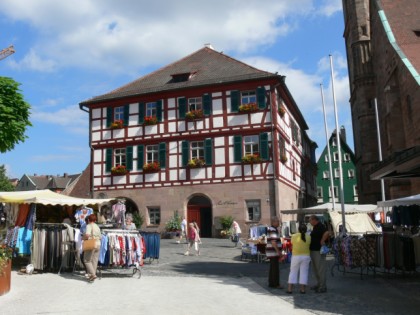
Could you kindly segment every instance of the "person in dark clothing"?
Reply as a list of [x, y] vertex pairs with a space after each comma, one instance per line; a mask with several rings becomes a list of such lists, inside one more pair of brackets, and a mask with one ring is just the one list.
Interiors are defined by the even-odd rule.
[[281, 251], [281, 247], [280, 236], [278, 231], [278, 227], [280, 223], [278, 217], [271, 217], [271, 225], [268, 229], [267, 237], [266, 256], [270, 261], [269, 277], [268, 281], [269, 283], [269, 287], [283, 289], [283, 288], [280, 284], [279, 260], [282, 256]]
[[310, 287], [318, 293], [324, 293], [327, 291], [326, 282], [326, 254], [321, 254], [320, 251], [322, 245], [324, 245], [329, 236], [329, 233], [325, 226], [321, 223], [316, 215], [312, 215], [309, 220], [313, 228], [311, 233], [310, 254], [313, 272], [317, 281], [316, 285]]

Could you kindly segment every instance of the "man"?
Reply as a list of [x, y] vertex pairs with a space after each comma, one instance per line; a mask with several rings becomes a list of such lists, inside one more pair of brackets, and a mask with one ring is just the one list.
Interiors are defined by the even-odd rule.
[[317, 284], [310, 288], [316, 291], [314, 292], [320, 293], [324, 293], [327, 291], [326, 282], [326, 254], [321, 254], [320, 251], [322, 245], [324, 245], [329, 236], [329, 233], [325, 226], [321, 223], [316, 215], [311, 215], [309, 221], [313, 228], [311, 234], [310, 254], [312, 265], [313, 272], [314, 272]]
[[278, 217], [271, 217], [271, 225], [268, 229], [267, 236], [266, 257], [270, 259], [270, 264], [268, 282], [269, 287], [273, 288], [282, 289], [284, 288], [280, 284], [279, 264], [279, 260], [281, 256], [280, 242], [280, 238], [279, 234], [278, 229], [280, 223]]
[[179, 239], [177, 242], [177, 243], [181, 243], [182, 239], [182, 238], [184, 235], [187, 243], [188, 243], [186, 231], [187, 226], [187, 222], [185, 217], [182, 217], [181, 226], [181, 230], [180, 234]]

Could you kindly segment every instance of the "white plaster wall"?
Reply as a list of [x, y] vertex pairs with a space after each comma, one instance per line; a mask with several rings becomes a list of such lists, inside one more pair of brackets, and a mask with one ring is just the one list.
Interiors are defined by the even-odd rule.
[[110, 130], [105, 130], [107, 131], [103, 131], [102, 136], [102, 140], [106, 140], [111, 139], [112, 131]]
[[129, 113], [132, 114], [137, 114], [139, 113], [138, 108], [139, 107], [138, 103], [131, 103], [129, 106]]
[[228, 119], [228, 126], [231, 126], [244, 125], [248, 124], [248, 114], [240, 114], [233, 116], [229, 116]]
[[177, 157], [175, 156], [170, 156], [169, 159], [169, 168], [176, 168], [177, 166]]
[[170, 170], [169, 174], [170, 176], [170, 181], [174, 181], [178, 180], [178, 171], [176, 170]]
[[222, 128], [223, 126], [223, 117], [214, 117], [213, 120], [213, 127], [216, 128]]
[[178, 123], [174, 122], [169, 122], [168, 125], [168, 131], [171, 133], [176, 132], [176, 124]]
[[175, 98], [171, 98], [167, 99], [168, 108], [174, 108], [175, 106]]
[[92, 119], [96, 119], [101, 118], [101, 109], [93, 109], [92, 112]]
[[126, 176], [127, 175], [122, 175], [124, 176], [113, 176], [113, 181], [114, 185], [117, 184], [125, 184], [127, 183]]
[[178, 131], [181, 132], [185, 131], [186, 129], [185, 130], [186, 126], [186, 122], [184, 121], [178, 121]]
[[175, 120], [176, 118], [176, 111], [174, 110], [169, 110], [167, 111], [168, 115], [168, 120]]
[[99, 120], [94, 120], [96, 121], [92, 121], [91, 127], [93, 132], [94, 131], [99, 130], [101, 127], [101, 121]]
[[241, 165], [232, 165], [230, 168], [230, 177], [235, 177], [242, 176]]
[[[94, 150], [93, 159], [94, 162], [101, 162], [102, 160], [102, 150]], [[105, 151], [103, 151], [103, 152], [105, 156]]]
[[159, 178], [158, 173], [147, 173], [149, 174], [145, 174], [145, 180], [146, 184], [148, 182], [155, 182], [159, 180]]
[[91, 141], [99, 141], [102, 139], [100, 138], [101, 132], [92, 132], [92, 137]]
[[190, 175], [191, 179], [204, 179], [206, 176], [206, 171], [205, 173], [206, 168], [197, 168], [195, 169], [190, 169]]
[[222, 92], [213, 92], [212, 95], [213, 98], [217, 97], [221, 97], [222, 96]]
[[261, 123], [263, 116], [263, 112], [256, 112], [251, 114], [251, 124], [254, 124]]
[[101, 178], [94, 178], [94, 186], [99, 187], [97, 186], [102, 186], [102, 182]]
[[218, 165], [223, 164], [225, 163], [224, 148], [218, 148], [214, 149], [215, 160], [215, 164]]
[[222, 100], [223, 99], [217, 99], [212, 101], [212, 113], [218, 115], [216, 114], [221, 114], [223, 113]]
[[225, 170], [227, 169], [224, 166], [222, 167], [215, 167], [215, 177], [218, 178], [224, 178], [226, 175]]
[[94, 176], [98, 176], [102, 175], [102, 168], [101, 164], [95, 164], [93, 168], [93, 174]]
[[148, 126], [145, 126], [144, 133], [145, 131], [145, 135], [148, 135], [157, 134], [158, 128], [158, 126], [156, 125], [152, 125]]
[[143, 135], [143, 128], [141, 127], [131, 127], [133, 128], [128, 128], [128, 133], [127, 131], [128, 137], [138, 137]]

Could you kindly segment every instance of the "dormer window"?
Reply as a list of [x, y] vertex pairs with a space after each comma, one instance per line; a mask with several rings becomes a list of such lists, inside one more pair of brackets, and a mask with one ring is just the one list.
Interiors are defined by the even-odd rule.
[[194, 76], [195, 72], [189, 72], [185, 73], [179, 73], [170, 75], [172, 76], [171, 84], [172, 83], [185, 82], [192, 78]]

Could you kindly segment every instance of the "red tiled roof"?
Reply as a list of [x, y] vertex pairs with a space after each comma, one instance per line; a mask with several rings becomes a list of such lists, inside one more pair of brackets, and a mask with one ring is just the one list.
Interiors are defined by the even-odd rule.
[[[275, 74], [257, 69], [246, 64], [207, 47], [204, 47], [194, 53], [123, 86], [103, 95], [94, 97], [81, 103], [81, 105], [86, 105], [105, 100], [117, 99], [128, 96], [138, 95], [168, 90], [173, 90], [200, 86], [212, 84], [241, 81], [264, 78], [279, 77]], [[174, 82], [174, 75], [186, 74], [191, 72], [192, 76], [188, 81], [180, 82]]]

